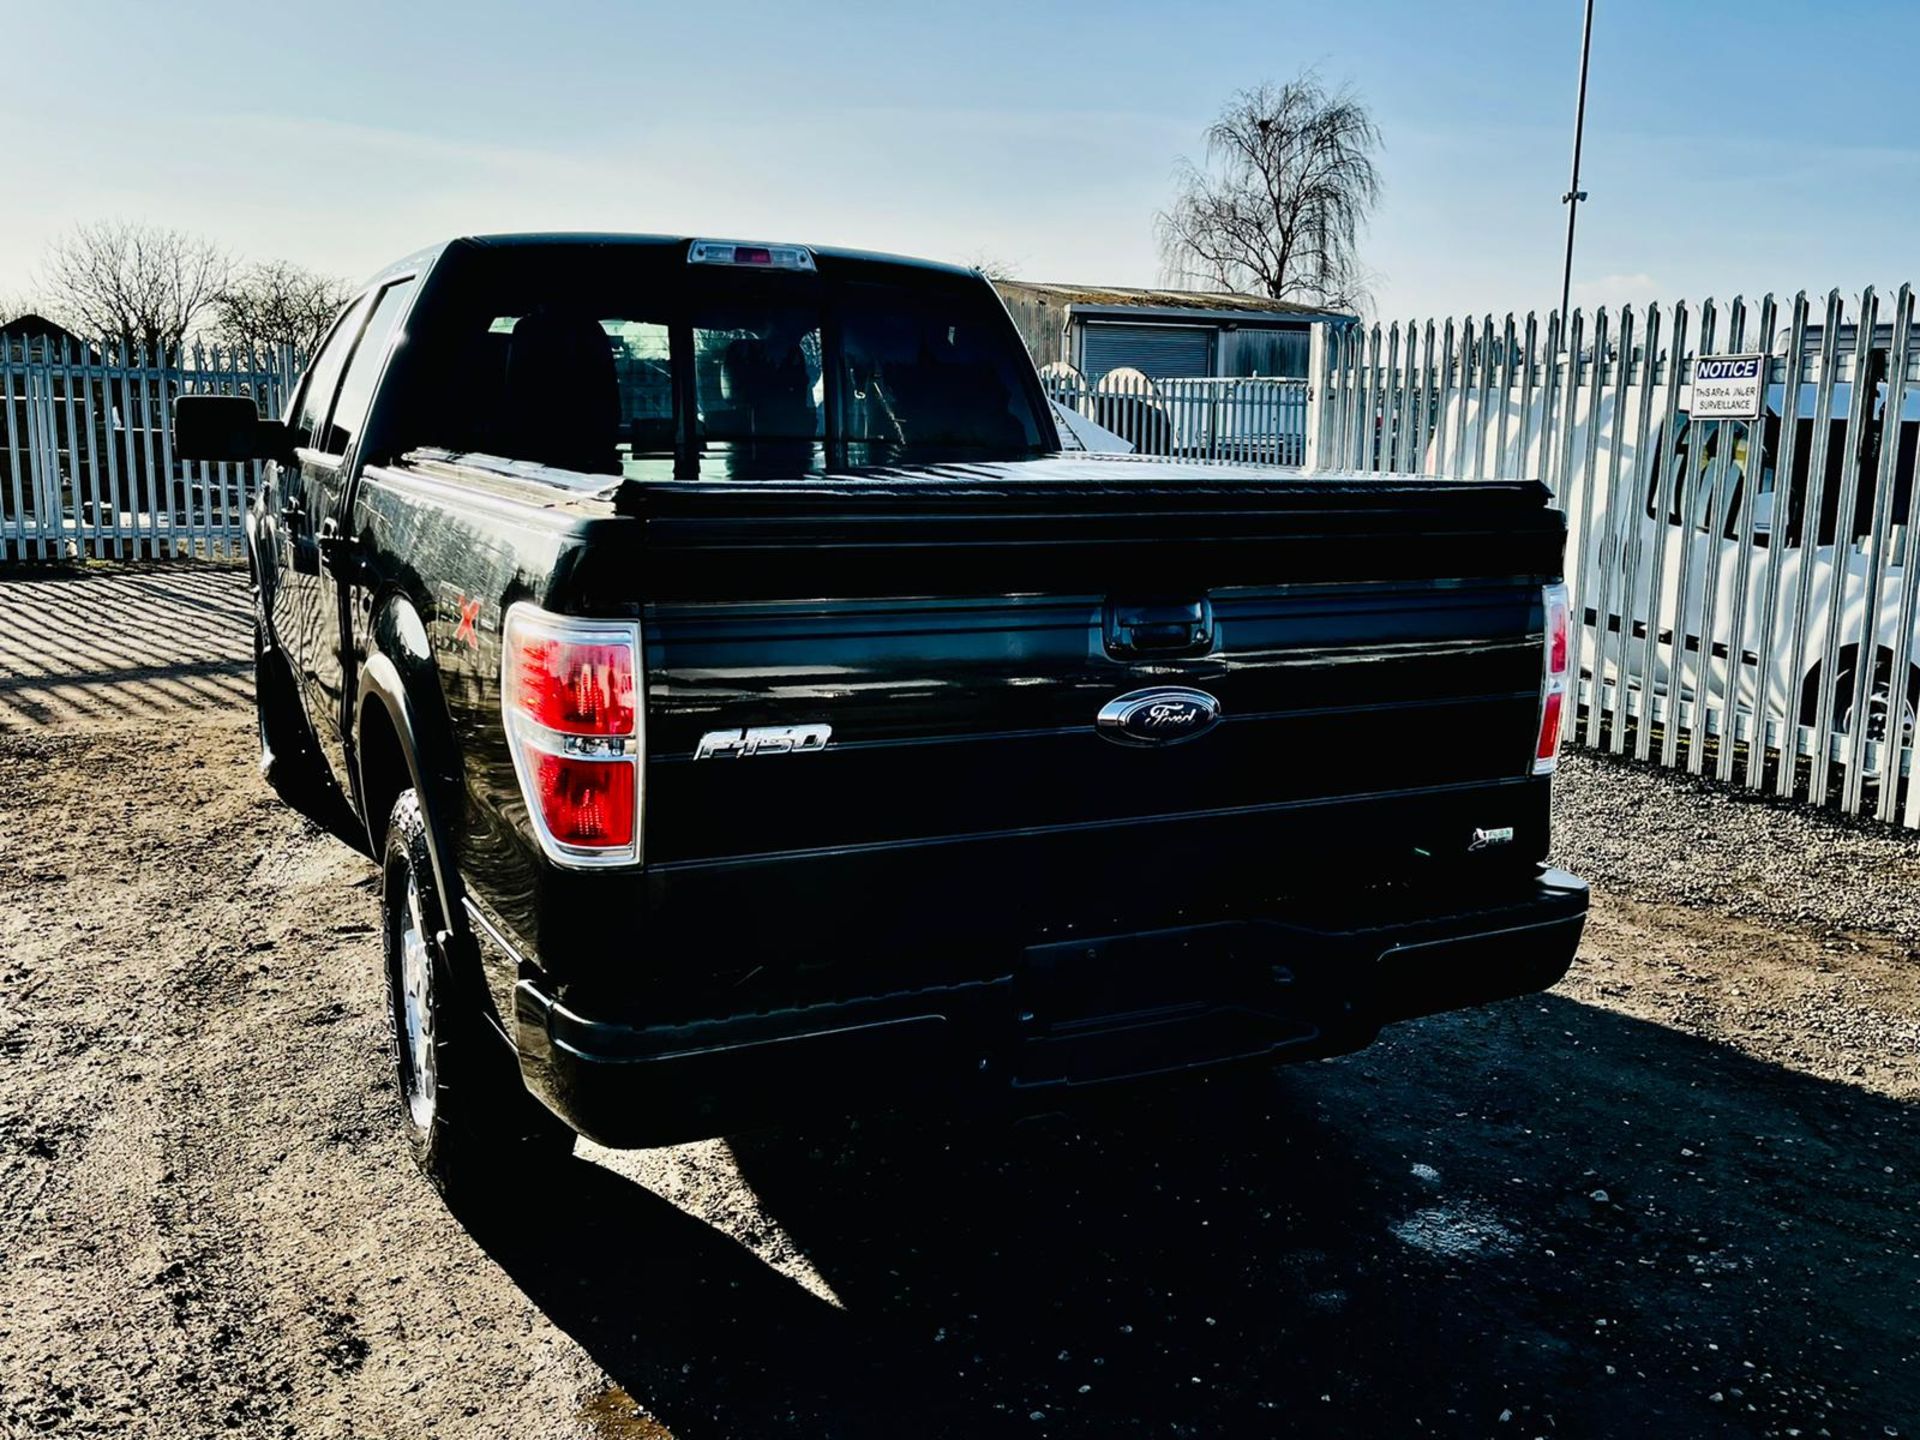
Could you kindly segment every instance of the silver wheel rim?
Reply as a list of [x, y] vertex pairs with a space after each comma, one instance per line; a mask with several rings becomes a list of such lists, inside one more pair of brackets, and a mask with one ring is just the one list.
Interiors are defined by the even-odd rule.
[[[1883, 741], [1887, 738], [1887, 720], [1892, 708], [1890, 686], [1876, 686], [1870, 694], [1866, 720], [1868, 739]], [[1900, 738], [1903, 744], [1915, 734], [1916, 716], [1912, 703], [1903, 700], [1900, 708], [1902, 729]], [[1846, 711], [1835, 723], [1842, 734], [1852, 734], [1855, 707], [1850, 697]]]
[[436, 1080], [432, 1009], [432, 958], [422, 917], [418, 882], [409, 870], [404, 910], [401, 919], [400, 948], [403, 1038], [406, 1062], [403, 1078], [406, 1105], [413, 1124], [424, 1132], [432, 1126], [436, 1099]]

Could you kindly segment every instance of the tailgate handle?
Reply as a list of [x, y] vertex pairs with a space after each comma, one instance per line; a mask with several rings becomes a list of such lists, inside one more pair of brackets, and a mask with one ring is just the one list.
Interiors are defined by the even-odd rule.
[[1108, 651], [1115, 655], [1151, 655], [1162, 656], [1207, 653], [1213, 644], [1213, 618], [1210, 600], [1203, 598], [1191, 601], [1108, 601], [1105, 611], [1105, 640]]

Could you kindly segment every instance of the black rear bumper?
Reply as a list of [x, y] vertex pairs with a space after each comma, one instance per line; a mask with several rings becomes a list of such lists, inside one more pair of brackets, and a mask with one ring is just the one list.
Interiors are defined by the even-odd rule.
[[648, 1025], [575, 1013], [525, 980], [516, 991], [516, 1039], [528, 1088], [584, 1134], [611, 1145], [660, 1144], [707, 1136], [768, 1118], [918, 1103], [1044, 1105], [1061, 1090], [1237, 1062], [1310, 1059], [1356, 1050], [1388, 1022], [1544, 989], [1564, 975], [1576, 951], [1589, 903], [1585, 882], [1560, 870], [1545, 869], [1500, 879], [1476, 878], [1470, 890], [1381, 890], [1288, 906], [1244, 919], [1030, 947], [994, 978], [674, 1024]]

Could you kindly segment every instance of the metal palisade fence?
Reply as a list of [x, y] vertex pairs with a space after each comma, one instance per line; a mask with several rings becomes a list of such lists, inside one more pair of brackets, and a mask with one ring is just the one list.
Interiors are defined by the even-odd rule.
[[1299, 464], [1304, 461], [1307, 441], [1308, 383], [1305, 379], [1270, 377], [1153, 378], [1133, 369], [1114, 370], [1092, 384], [1068, 366], [1050, 365], [1041, 376], [1050, 399], [1127, 441], [1136, 453], [1187, 461]]
[[[0, 336], [0, 561], [106, 558], [239, 558], [244, 508], [259, 473], [256, 465], [209, 465], [178, 461], [172, 451], [171, 404], [181, 392], [252, 395], [265, 416], [277, 417], [300, 372], [301, 358], [290, 351], [259, 352], [193, 345], [146, 348], [74, 339]], [[1134, 371], [1117, 371], [1090, 385], [1076, 373], [1050, 370], [1044, 378], [1050, 398], [1110, 431], [1138, 453], [1183, 460], [1302, 464], [1308, 443], [1308, 385], [1305, 379], [1266, 377], [1153, 379]]]
[[1920, 436], [1920, 345], [1911, 286], [1893, 296], [1714, 302], [1515, 319], [1377, 326], [1329, 336], [1317, 359], [1315, 462], [1323, 467], [1472, 478], [1541, 477], [1566, 513], [1581, 705], [1568, 718], [1568, 739], [1595, 748], [1920, 827], [1920, 786], [1909, 784], [1915, 711], [1920, 707], [1920, 644], [1916, 644], [1916, 438]]
[[172, 402], [181, 392], [251, 395], [266, 416], [279, 416], [300, 364], [292, 351], [260, 352], [194, 345], [157, 348], [81, 341], [71, 337], [0, 336], [0, 561], [80, 557], [237, 559], [241, 551], [243, 510], [257, 479], [257, 465], [199, 464], [175, 460], [171, 430]]

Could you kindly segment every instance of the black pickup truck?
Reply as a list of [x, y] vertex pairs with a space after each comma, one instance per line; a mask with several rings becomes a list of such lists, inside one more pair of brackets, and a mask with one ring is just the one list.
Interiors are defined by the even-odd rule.
[[340, 316], [279, 422], [238, 398], [180, 399], [175, 447], [189, 459], [267, 461], [247, 526], [255, 595], [262, 765], [282, 796], [365, 841], [383, 869], [384, 946], [401, 1095], [416, 1157], [443, 1189], [480, 1188], [578, 1131], [615, 1146], [675, 1142], [776, 1115], [975, 1102], [1039, 1109], [1101, 1082], [1331, 1055], [1365, 1045], [1385, 1022], [1546, 987], [1570, 965], [1588, 907], [1584, 883], [1548, 867], [1549, 789], [1567, 683], [1562, 521], [1538, 483], [1371, 478], [1066, 452], [1032, 365], [989, 283], [965, 269], [853, 252], [674, 238], [558, 235], [459, 239], [382, 272]]

